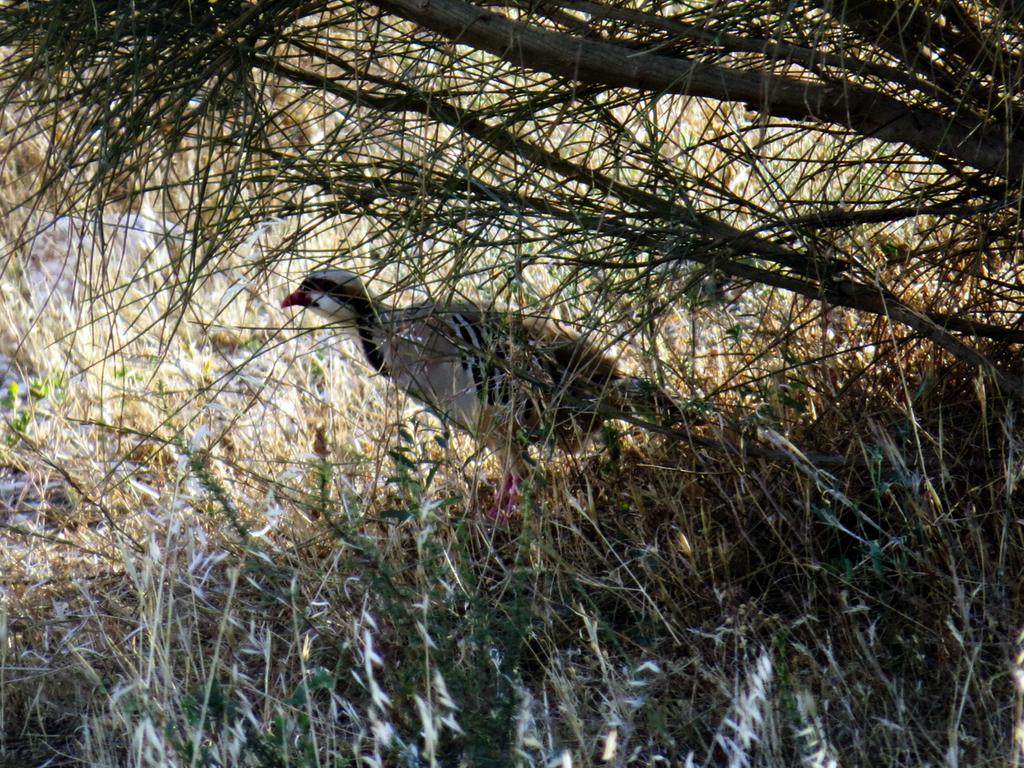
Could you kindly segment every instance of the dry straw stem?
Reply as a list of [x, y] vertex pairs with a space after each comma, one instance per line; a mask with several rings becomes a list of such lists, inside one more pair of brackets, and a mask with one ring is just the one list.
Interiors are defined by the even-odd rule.
[[[1005, 5], [753, 2], [646, 6], [571, 0], [560, 3], [155, 2], [0, 4], [0, 373], [0, 764], [197, 765], [1002, 765], [1019, 763], [1022, 534], [1019, 489], [1024, 463], [1017, 406], [1022, 270], [1019, 230], [1021, 19]], [[474, 444], [373, 376], [333, 328], [285, 318], [276, 305], [311, 268], [328, 264], [354, 269], [388, 302], [478, 300], [557, 320], [622, 355], [626, 366], [672, 392], [700, 421], [685, 430], [619, 418], [602, 446], [571, 456], [535, 449], [519, 517], [505, 529], [485, 523], [499, 467]]]

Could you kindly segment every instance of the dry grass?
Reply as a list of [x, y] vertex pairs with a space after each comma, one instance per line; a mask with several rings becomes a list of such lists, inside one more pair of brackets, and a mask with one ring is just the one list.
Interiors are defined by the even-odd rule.
[[[181, 309], [170, 290], [190, 249], [171, 208], [146, 211], [150, 223], [109, 210], [101, 239], [95, 222], [63, 220], [48, 240], [26, 236], [53, 221], [44, 209], [24, 208], [47, 143], [39, 136], [3, 149], [3, 207], [0, 348], [5, 389], [0, 479], [0, 763], [119, 765], [843, 765], [890, 764], [1005, 765], [1018, 761], [1022, 543], [1016, 488], [1023, 466], [1015, 404], [994, 398], [987, 385], [886, 325], [763, 291], [670, 312], [651, 341], [674, 388], [705, 396], [728, 427], [704, 426], [697, 435], [734, 444], [739, 423], [777, 458], [753, 458], [622, 429], [617, 452], [542, 459], [519, 520], [495, 529], [479, 513], [491, 502], [490, 466], [414, 404], [401, 402], [328, 331], [292, 327], [275, 305], [289, 284], [322, 256], [361, 241], [366, 233], [322, 228], [302, 240], [309, 258], [276, 261], [274, 247], [293, 223], [275, 222], [221, 259]], [[547, 298], [563, 287], [564, 275], [535, 269], [528, 290]], [[809, 451], [843, 458], [837, 467], [807, 460]], [[569, 301], [556, 310], [571, 319], [589, 310]]]

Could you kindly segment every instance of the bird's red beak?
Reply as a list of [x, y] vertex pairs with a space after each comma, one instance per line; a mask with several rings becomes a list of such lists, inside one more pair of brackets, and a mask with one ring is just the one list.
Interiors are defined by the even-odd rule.
[[305, 292], [301, 290], [297, 290], [286, 297], [281, 304], [281, 308], [285, 308], [293, 306], [298, 306], [305, 307], [310, 305], [311, 303], [309, 295]]

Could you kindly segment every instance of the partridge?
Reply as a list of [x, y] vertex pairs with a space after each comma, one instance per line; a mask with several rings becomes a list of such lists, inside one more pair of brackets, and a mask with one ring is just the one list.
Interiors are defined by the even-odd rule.
[[311, 308], [327, 318], [337, 327], [353, 333], [370, 367], [496, 452], [505, 470], [491, 514], [505, 516], [517, 507], [519, 483], [527, 471], [526, 445], [553, 441], [569, 452], [581, 448], [614, 413], [659, 412], [674, 409], [673, 400], [659, 388], [619, 370], [617, 363], [589, 342], [562, 329], [553, 322], [470, 304], [420, 303], [402, 307], [387, 307], [370, 295], [358, 275], [340, 268], [311, 272], [280, 306]]

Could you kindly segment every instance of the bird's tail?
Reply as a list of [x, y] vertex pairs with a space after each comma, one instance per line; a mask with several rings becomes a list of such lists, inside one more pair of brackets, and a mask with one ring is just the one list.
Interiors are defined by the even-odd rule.
[[691, 426], [706, 422], [706, 417], [697, 407], [680, 402], [661, 386], [640, 377], [624, 375], [613, 380], [611, 401], [615, 407], [634, 417], [666, 427], [682, 424]]

